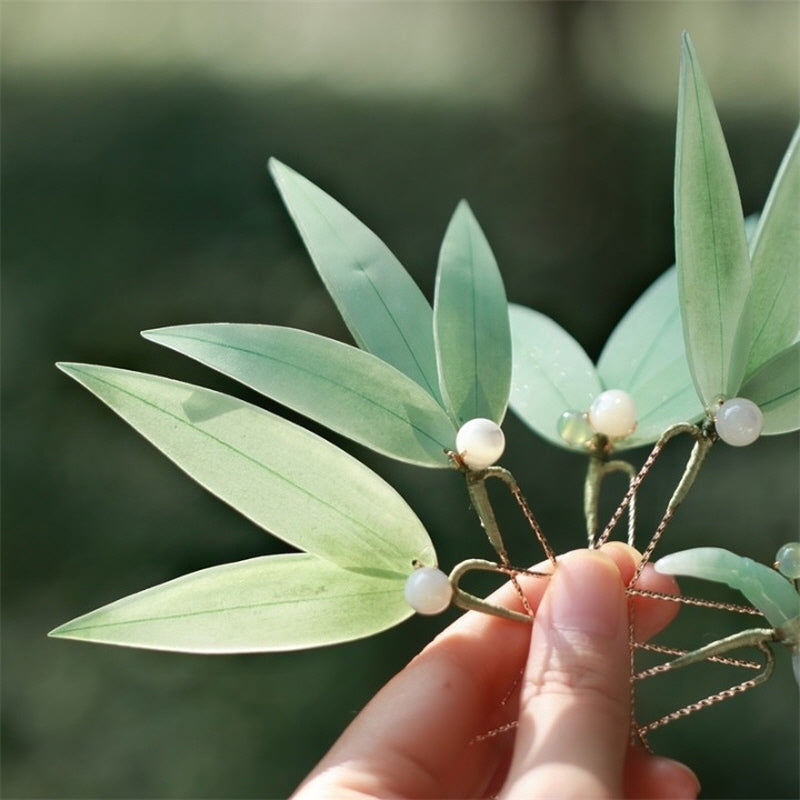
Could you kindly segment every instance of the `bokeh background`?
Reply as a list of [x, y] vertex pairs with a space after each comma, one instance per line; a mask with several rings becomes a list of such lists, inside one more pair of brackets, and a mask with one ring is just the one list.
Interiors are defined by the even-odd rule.
[[[383, 237], [430, 297], [439, 242], [457, 200], [467, 197], [492, 243], [512, 298], [557, 318], [594, 356], [625, 309], [672, 260], [672, 178], [679, 32], [689, 29], [718, 104], [748, 214], [760, 209], [798, 116], [800, 6], [794, 2], [42, 2], [2, 2], [3, 462], [2, 795], [9, 798], [264, 798], [286, 796], [371, 695], [451, 618], [415, 619], [370, 640], [299, 653], [208, 658], [110, 648], [46, 639], [46, 632], [63, 621], [126, 594], [201, 567], [281, 550], [281, 545], [196, 486], [52, 365], [58, 359], [112, 364], [203, 383], [273, 406], [138, 336], [138, 330], [183, 322], [236, 321], [290, 325], [349, 340], [264, 170], [273, 154], [333, 193]], [[785, 657], [769, 685], [668, 727], [652, 739], [658, 751], [688, 761], [701, 776], [704, 797], [798, 797], [798, 695]], [[744, 452], [720, 446], [664, 540], [664, 552], [700, 543], [725, 545], [765, 562], [797, 531], [797, 442], [793, 437], [763, 439]], [[545, 445], [509, 416], [507, 465], [516, 473], [555, 548], [564, 551], [584, 542], [580, 513], [583, 461]], [[346, 444], [404, 495], [430, 530], [445, 566], [489, 549], [452, 474], [398, 465]], [[644, 536], [680, 471], [685, 452], [679, 447], [661, 460], [642, 500]], [[718, 611], [678, 625], [672, 639], [689, 647], [742, 625]], [[687, 670], [676, 687], [650, 682], [643, 717], [695, 698]], [[515, 562], [538, 561], [536, 546], [512, 507], [500, 509]], [[723, 670], [708, 679], [719, 689], [735, 680]]]

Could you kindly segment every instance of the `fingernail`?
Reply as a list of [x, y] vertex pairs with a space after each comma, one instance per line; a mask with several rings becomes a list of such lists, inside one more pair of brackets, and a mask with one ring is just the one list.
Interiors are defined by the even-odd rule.
[[596, 551], [576, 551], [560, 558], [548, 591], [548, 614], [553, 627], [563, 630], [580, 631], [591, 634], [610, 638], [617, 635], [625, 615], [625, 607], [622, 601], [624, 589], [617, 566], [609, 558]]

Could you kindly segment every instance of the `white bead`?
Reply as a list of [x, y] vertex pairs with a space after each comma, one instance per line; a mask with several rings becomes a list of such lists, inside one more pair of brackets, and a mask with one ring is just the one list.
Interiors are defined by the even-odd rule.
[[763, 415], [759, 407], [753, 402], [744, 398], [733, 398], [723, 403], [717, 411], [715, 421], [716, 432], [723, 441], [732, 446], [745, 446], [754, 442], [759, 436], [763, 427]]
[[477, 471], [487, 468], [496, 462], [503, 453], [505, 446], [505, 438], [500, 426], [491, 420], [483, 418], [476, 418], [464, 423], [456, 435], [456, 451], [466, 466], [471, 469]]
[[623, 390], [613, 389], [604, 391], [595, 398], [590, 407], [588, 414], [589, 423], [595, 431], [612, 439], [622, 438], [633, 432], [636, 426], [637, 418], [637, 413], [634, 401], [630, 394]]
[[405, 584], [404, 595], [407, 602], [418, 614], [431, 615], [440, 613], [449, 607], [452, 597], [452, 588], [448, 576], [441, 570], [431, 567], [419, 567], [409, 576]]
[[800, 579], [800, 542], [789, 542], [781, 547], [776, 554], [775, 565], [779, 572], [786, 577], [793, 580]]
[[589, 424], [585, 413], [574, 410], [564, 411], [557, 423], [557, 430], [562, 439], [568, 444], [575, 447], [580, 447], [587, 444], [592, 438], [595, 433]]

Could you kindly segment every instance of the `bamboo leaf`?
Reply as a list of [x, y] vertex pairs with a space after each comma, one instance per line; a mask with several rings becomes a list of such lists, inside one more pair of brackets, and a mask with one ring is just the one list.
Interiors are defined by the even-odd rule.
[[688, 35], [684, 33], [682, 39], [675, 173], [675, 212], [676, 254], [680, 299], [688, 361], [698, 393], [706, 408], [711, 408], [719, 396], [735, 396], [742, 381], [748, 355], [749, 333], [743, 312], [750, 287], [750, 265], [740, 202], [735, 177], [713, 101]]
[[441, 393], [458, 427], [470, 418], [483, 417], [502, 423], [507, 406], [511, 376], [511, 347], [507, 302], [501, 277], [492, 251], [468, 204], [462, 201], [457, 208], [447, 229], [440, 252], [434, 303], [434, 332]]
[[411, 463], [433, 467], [450, 466], [444, 451], [455, 447], [455, 431], [447, 415], [438, 403], [414, 381], [375, 356], [345, 344], [300, 330], [272, 326], [240, 324], [201, 324], [178, 326], [143, 332], [144, 337], [191, 357], [322, 424], [327, 427], [383, 454]]
[[800, 333], [800, 126], [795, 133], [777, 174], [758, 225], [752, 248], [752, 288], [748, 300], [753, 326], [752, 341], [747, 364], [747, 375], [751, 375], [767, 361], [793, 343]]
[[60, 364], [60, 368], [96, 395], [195, 480], [258, 525], [291, 544], [348, 569], [382, 570], [404, 576], [415, 559], [427, 564], [434, 560], [432, 543], [420, 522], [399, 495], [373, 472], [325, 440], [289, 422], [235, 398], [200, 387], [161, 377], [94, 365]]
[[679, 303], [676, 268], [672, 267], [660, 276], [636, 301], [613, 331], [601, 354], [597, 368], [603, 386], [607, 389], [618, 388], [629, 392], [636, 403], [638, 418], [636, 431], [619, 444], [627, 448], [655, 441], [667, 427], [676, 423], [694, 421], [702, 416], [703, 410], [697, 398], [685, 354]]
[[562, 447], [568, 447], [557, 431], [558, 420], [568, 410], [586, 411], [596, 395], [602, 391], [600, 380], [593, 364], [581, 346], [559, 325], [542, 313], [511, 303], [509, 310], [512, 337], [513, 367], [510, 404], [513, 410], [528, 426], [549, 441]]
[[764, 425], [762, 433], [768, 435], [790, 432], [800, 428], [800, 342], [796, 342], [766, 363], [747, 380], [740, 390], [741, 396], [750, 399], [758, 405], [764, 416]]
[[294, 221], [316, 268], [357, 344], [395, 367], [418, 383], [438, 400], [439, 395], [432, 327], [432, 312], [428, 302], [410, 276], [382, 241], [342, 205], [305, 178], [275, 159], [270, 159], [269, 168], [288, 210]]
[[399, 577], [362, 574], [343, 569], [313, 555], [303, 553], [261, 557], [201, 570], [126, 597], [73, 620], [51, 631], [50, 636], [150, 649], [210, 654], [263, 652], [301, 649], [362, 638], [395, 625], [413, 613], [403, 597], [403, 580]]

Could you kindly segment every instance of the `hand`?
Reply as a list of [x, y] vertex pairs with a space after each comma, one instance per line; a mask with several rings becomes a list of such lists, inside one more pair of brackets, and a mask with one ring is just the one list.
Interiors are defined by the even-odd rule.
[[[298, 789], [293, 800], [391, 798], [499, 797], [503, 800], [542, 798], [696, 798], [700, 786], [688, 767], [629, 745], [630, 703], [627, 602], [624, 588], [639, 562], [639, 553], [621, 543], [611, 543], [596, 551], [576, 551], [561, 557], [552, 578], [520, 578], [536, 620], [531, 626], [472, 611], [464, 615], [442, 633], [377, 694]], [[675, 605], [638, 597], [634, 600], [637, 637], [648, 638], [663, 628], [675, 614]], [[657, 591], [676, 592], [674, 581], [646, 567], [637, 586]], [[514, 589], [508, 584], [493, 595], [493, 602], [520, 607]]]

